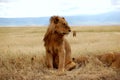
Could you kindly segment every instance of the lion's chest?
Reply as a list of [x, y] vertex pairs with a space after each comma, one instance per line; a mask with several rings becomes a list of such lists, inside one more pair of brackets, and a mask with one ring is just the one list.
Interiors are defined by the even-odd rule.
[[60, 43], [55, 42], [51, 42], [48, 47], [49, 54], [50, 53], [56, 55], [54, 54], [58, 54], [61, 50], [64, 50], [64, 42]]

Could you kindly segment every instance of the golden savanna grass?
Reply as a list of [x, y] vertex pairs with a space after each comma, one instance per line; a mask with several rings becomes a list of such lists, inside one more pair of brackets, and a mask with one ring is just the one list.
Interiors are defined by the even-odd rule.
[[57, 70], [48, 70], [45, 64], [45, 59], [44, 61], [45, 55], [45, 51], [43, 43], [43, 39], [45, 32], [47, 28], [45, 27], [36, 27], [32, 26], [34, 27], [0, 27], [0, 80], [119, 80], [120, 78], [120, 71], [109, 67], [104, 67], [103, 64], [93, 55], [108, 53], [112, 53], [117, 52], [115, 53], [120, 53], [120, 26], [112, 26], [88, 27], [71, 27], [73, 31], [76, 31], [76, 37], [73, 37], [72, 33], [66, 36], [71, 46], [72, 52], [72, 57], [85, 56], [87, 56], [89, 61], [85, 66], [81, 66], [71, 71], [66, 71], [65, 74], [61, 75], [57, 74]]

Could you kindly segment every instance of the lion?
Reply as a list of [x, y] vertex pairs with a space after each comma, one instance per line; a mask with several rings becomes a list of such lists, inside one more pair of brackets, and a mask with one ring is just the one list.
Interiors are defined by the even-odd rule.
[[88, 57], [86, 56], [79, 56], [75, 58], [72, 58], [74, 62], [78, 64], [77, 66], [78, 68], [82, 66], [85, 66], [89, 61], [88, 62]]
[[115, 57], [115, 58], [111, 65], [112, 68], [120, 69], [120, 53], [114, 53]]
[[120, 53], [108, 53], [100, 55], [97, 56], [100, 61], [106, 66], [114, 68], [120, 68]]
[[69, 34], [71, 31], [71, 30], [67, 22], [64, 17], [56, 16], [52, 16], [50, 19], [50, 23], [48, 28], [44, 36], [44, 40], [43, 38], [45, 48], [46, 50], [46, 61], [47, 67], [52, 69], [54, 68], [58, 68], [58, 71], [62, 71], [64, 72], [65, 70], [69, 70], [75, 67], [77, 65], [72, 61], [71, 54], [71, 48], [67, 40], [64, 36]]
[[116, 59], [111, 65], [112, 68], [120, 69], [120, 55], [119, 58]]
[[115, 59], [115, 55], [112, 53], [105, 53], [107, 54], [97, 55], [97, 56], [100, 61], [106, 66], [110, 66]]

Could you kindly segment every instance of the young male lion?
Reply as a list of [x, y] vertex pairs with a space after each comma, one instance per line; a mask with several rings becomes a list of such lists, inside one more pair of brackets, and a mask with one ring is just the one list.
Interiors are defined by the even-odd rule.
[[44, 44], [46, 51], [46, 63], [49, 69], [50, 68], [58, 67], [59, 72], [60, 71], [69, 70], [75, 67], [77, 65], [72, 61], [71, 54], [71, 49], [69, 44], [65, 38], [63, 37], [68, 34], [70, 34], [68, 33], [72, 31], [71, 30], [66, 21], [64, 17], [54, 16], [53, 15], [50, 19], [50, 23], [46, 33], [43, 40], [44, 40]]

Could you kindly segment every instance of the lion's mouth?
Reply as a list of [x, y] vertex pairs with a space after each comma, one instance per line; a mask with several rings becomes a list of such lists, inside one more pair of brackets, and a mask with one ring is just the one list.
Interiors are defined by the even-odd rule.
[[70, 30], [66, 31], [68, 32], [62, 32], [63, 35], [66, 35], [70, 33], [72, 31]]
[[66, 35], [70, 33], [68, 32], [63, 32], [59, 31], [61, 32], [56, 31], [54, 32], [62, 35]]
[[69, 32], [64, 32], [61, 34], [65, 35], [69, 34]]

